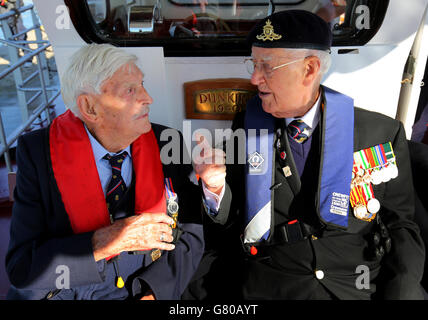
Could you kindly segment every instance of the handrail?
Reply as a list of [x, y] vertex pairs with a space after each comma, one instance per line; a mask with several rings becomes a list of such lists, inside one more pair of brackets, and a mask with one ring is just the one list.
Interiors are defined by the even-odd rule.
[[[9, 149], [12, 145], [27, 128], [31, 126], [35, 120], [41, 116], [42, 112], [46, 111], [46, 120], [49, 125], [52, 118], [49, 113], [49, 108], [53, 102], [60, 94], [59, 88], [49, 86], [45, 83], [44, 68], [41, 64], [44, 52], [47, 48], [51, 47], [50, 41], [40, 40], [40, 36], [34, 41], [18, 40], [17, 38], [30, 31], [35, 30], [41, 27], [35, 20], [34, 12], [32, 12], [34, 26], [12, 35], [10, 31], [6, 33], [8, 39], [0, 39], [0, 42], [18, 50], [21, 49], [26, 55], [14, 58], [11, 65], [0, 73], [0, 80], [19, 68], [27, 62], [32, 60], [36, 55], [38, 70], [34, 72], [25, 79], [21, 80], [16, 85], [18, 92], [36, 92], [26, 103], [27, 106], [35, 101], [38, 97], [42, 96], [42, 103], [32, 112], [30, 116], [7, 137], [4, 130], [3, 120], [0, 113], [0, 157], [4, 155], [6, 164], [9, 172], [13, 171], [10, 159]], [[3, 27], [7, 27], [4, 20], [29, 10], [33, 10], [34, 6], [31, 4], [0, 15], [0, 21]], [[41, 88], [28, 87], [24, 86], [38, 75], [40, 79]], [[23, 45], [30, 43], [36, 43], [42, 45], [34, 50]], [[47, 92], [52, 91], [52, 95], [49, 99]]]
[[37, 25], [32, 26], [34, 27], [28, 28], [18, 33], [12, 35], [12, 37], [9, 37], [8, 40], [10, 40], [18, 38], [27, 33], [37, 29], [41, 27], [41, 25], [39, 24], [35, 24]]
[[39, 117], [42, 112], [52, 104], [55, 99], [59, 96], [60, 92], [59, 90], [58, 92], [51, 97], [46, 105], [41, 105], [33, 111], [32, 115], [28, 118], [28, 120], [12, 132], [11, 136], [6, 142], [6, 146], [3, 146], [0, 150], [0, 155], [1, 157], [19, 137], [32, 123], [38, 117]]
[[9, 74], [19, 67], [21, 66], [31, 58], [37, 55], [52, 45], [49, 43], [37, 49], [32, 52], [27, 54], [20, 58], [17, 62], [6, 69], [2, 72], [0, 72], [0, 79], [1, 79]]
[[5, 162], [9, 172], [12, 172], [12, 167], [9, 152], [9, 146], [11, 146], [7, 144], [6, 135], [4, 130], [3, 121], [1, 114], [1, 111], [0, 113], [0, 124], [1, 122], [0, 131], [0, 141], [4, 147], [4, 151], [2, 152], [2, 156], [4, 152], [5, 158]]
[[[42, 89], [35, 87], [25, 87], [21, 85], [21, 86], [18, 87], [19, 90], [26, 92], [34, 92], [43, 91]], [[46, 91], [56, 91], [57, 89], [57, 87], [45, 87]], [[38, 70], [37, 72], [36, 70], [37, 74], [39, 74]]]
[[0, 43], [3, 43], [7, 45], [12, 46], [18, 49], [21, 49], [25, 51], [31, 51], [33, 50], [24, 46], [18, 45], [20, 44], [15, 41], [12, 41], [8, 40], [0, 39]]
[[34, 5], [33, 4], [29, 4], [31, 5], [24, 6], [14, 10], [12, 10], [6, 13], [0, 15], [0, 20], [3, 20], [16, 15], [16, 12], [22, 13], [29, 10], [33, 9]]

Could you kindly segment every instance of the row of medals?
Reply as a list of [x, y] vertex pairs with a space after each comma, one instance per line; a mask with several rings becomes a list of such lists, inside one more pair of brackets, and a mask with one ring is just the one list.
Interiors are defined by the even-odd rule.
[[[398, 170], [395, 162], [388, 162], [387, 164], [378, 168], [372, 168], [364, 169], [360, 167], [357, 172], [352, 171], [351, 191], [357, 186], [371, 185], [370, 183], [377, 185], [381, 183], [387, 182], [397, 177], [398, 175]], [[376, 198], [372, 197], [367, 202], [363, 201], [356, 204], [353, 210], [355, 217], [362, 220], [369, 221], [373, 220], [380, 209], [380, 203]]]
[[[173, 229], [176, 228], [177, 224], [178, 213], [179, 207], [177, 202], [176, 201], [177, 196], [175, 195], [168, 199], [167, 204], [167, 209], [169, 216], [173, 217], [174, 223], [174, 224], [169, 226]], [[160, 249], [156, 249], [151, 252], [151, 255], [152, 261], [155, 261], [161, 257], [162, 253]]]

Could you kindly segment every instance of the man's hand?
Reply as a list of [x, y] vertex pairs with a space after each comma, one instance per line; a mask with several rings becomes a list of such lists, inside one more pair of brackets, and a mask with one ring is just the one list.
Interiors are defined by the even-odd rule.
[[201, 135], [197, 135], [197, 140], [198, 146], [202, 149], [200, 154], [193, 158], [193, 163], [195, 172], [201, 178], [208, 190], [219, 195], [221, 192], [225, 184], [226, 171], [225, 160], [225, 154], [223, 150], [219, 149], [212, 149], [205, 137]]
[[132, 251], [149, 250], [156, 248], [163, 250], [173, 250], [175, 246], [169, 243], [173, 241], [172, 229], [169, 225], [174, 225], [174, 219], [163, 213], [142, 213], [142, 214], [115, 221], [111, 226], [105, 227], [100, 229], [95, 232], [92, 238], [93, 251], [95, 260], [98, 261], [113, 255], [119, 254], [123, 251]]

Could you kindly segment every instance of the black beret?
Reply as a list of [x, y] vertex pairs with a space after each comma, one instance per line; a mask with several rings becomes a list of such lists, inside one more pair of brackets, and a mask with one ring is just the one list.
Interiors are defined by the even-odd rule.
[[250, 32], [247, 38], [248, 43], [253, 46], [268, 48], [294, 48], [298, 49], [302, 48], [329, 51], [332, 43], [332, 34], [329, 25], [323, 19], [311, 12], [302, 10], [288, 10], [275, 13], [261, 20]]

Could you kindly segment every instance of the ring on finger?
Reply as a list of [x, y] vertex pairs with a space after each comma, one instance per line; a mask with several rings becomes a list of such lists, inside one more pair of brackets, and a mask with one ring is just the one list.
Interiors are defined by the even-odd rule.
[[161, 233], [160, 237], [160, 241], [163, 242], [164, 240], [164, 233]]

